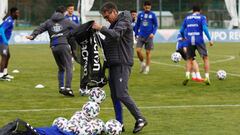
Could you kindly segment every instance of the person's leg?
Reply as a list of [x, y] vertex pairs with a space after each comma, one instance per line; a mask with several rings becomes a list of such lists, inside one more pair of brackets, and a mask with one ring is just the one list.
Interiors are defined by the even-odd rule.
[[206, 47], [206, 45], [204, 44], [200, 45], [198, 45], [197, 48], [198, 51], [203, 60], [204, 64], [205, 76], [205, 81], [206, 85], [210, 85], [209, 69], [210, 65], [209, 64], [208, 53]]
[[61, 53], [59, 52], [59, 48], [57, 47], [53, 47], [52, 50], [53, 55], [56, 63], [58, 67], [58, 86], [60, 90], [63, 89], [65, 89], [64, 80], [64, 72], [65, 72], [63, 64], [61, 61], [60, 55]]
[[146, 50], [146, 65], [145, 69], [144, 74], [148, 74], [148, 73], [150, 69], [151, 55], [151, 50]]
[[0, 77], [1, 79], [0, 80], [5, 80], [9, 81], [12, 79], [7, 78], [4, 73], [5, 66], [6, 67], [8, 66], [6, 66], [8, 62], [9, 57], [8, 59], [9, 52], [7, 51], [9, 51], [8, 46], [2, 45], [0, 45], [0, 53], [1, 57], [0, 68]]
[[146, 63], [144, 61], [144, 57], [142, 52], [142, 48], [144, 44], [144, 38], [140, 37], [137, 39], [136, 50], [136, 52], [140, 62], [140, 73], [142, 73], [145, 69]]
[[190, 79], [190, 75], [192, 68], [192, 63], [193, 59], [195, 56], [195, 46], [189, 45], [187, 48], [187, 54], [186, 52], [187, 56], [186, 67], [185, 79], [182, 84], [184, 85], [188, 85], [187, 84]]
[[146, 67], [144, 73], [144, 74], [148, 74], [149, 70], [150, 70], [151, 56], [151, 51], [154, 47], [153, 40], [152, 38], [147, 38], [149, 39], [146, 39], [145, 43], [146, 57]]
[[140, 111], [131, 97], [129, 96], [128, 91], [128, 80], [130, 75], [131, 69], [131, 67], [129, 66], [118, 66], [110, 69], [110, 74], [112, 74], [113, 75], [112, 80], [115, 86], [115, 90], [118, 101], [119, 100], [125, 105], [132, 115], [136, 120], [136, 123], [133, 132], [136, 133], [140, 131], [143, 127], [147, 125], [147, 121], [145, 119], [142, 115]]
[[116, 92], [116, 88], [114, 87], [116, 87], [113, 82], [114, 82], [112, 74], [110, 72], [109, 77], [109, 78], [108, 82], [109, 80], [109, 85], [111, 93], [111, 98], [113, 103], [115, 114], [116, 120], [118, 120], [122, 125], [123, 123], [122, 108], [122, 106], [120, 100], [117, 99]]
[[62, 45], [62, 51], [61, 60], [63, 63], [64, 67], [66, 70], [65, 83], [65, 87], [71, 89], [72, 75], [72, 70], [73, 70], [72, 66], [72, 62], [71, 59], [72, 61], [71, 51], [69, 47], [64, 45]]

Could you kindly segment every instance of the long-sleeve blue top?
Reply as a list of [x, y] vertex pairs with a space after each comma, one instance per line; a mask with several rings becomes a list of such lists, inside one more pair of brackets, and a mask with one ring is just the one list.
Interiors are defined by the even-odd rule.
[[[185, 18], [182, 26], [180, 30], [182, 37], [186, 38], [188, 42], [189, 42], [193, 45], [200, 45], [204, 44], [203, 33], [204, 32], [210, 42], [211, 40], [211, 39], [210, 35], [208, 31], [208, 27], [206, 19], [206, 16], [202, 15], [198, 13], [194, 13], [190, 15], [189, 15]], [[186, 29], [186, 34], [184, 34], [184, 32]]]
[[142, 12], [138, 14], [138, 16], [136, 24], [134, 28], [135, 35], [138, 36], [145, 37], [143, 38], [148, 38], [150, 34], [155, 34], [158, 28], [158, 24], [156, 14], [151, 11], [147, 12], [143, 11]]
[[0, 46], [1, 44], [8, 45], [8, 42], [12, 34], [12, 33], [14, 26], [14, 20], [10, 15], [9, 18], [8, 16], [0, 26]]

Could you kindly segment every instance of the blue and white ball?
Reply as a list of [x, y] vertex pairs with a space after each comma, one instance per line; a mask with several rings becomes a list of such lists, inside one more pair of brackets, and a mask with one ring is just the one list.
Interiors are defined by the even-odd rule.
[[59, 117], [57, 118], [53, 121], [52, 126], [57, 126], [59, 129], [63, 130], [67, 125], [68, 120], [66, 118], [62, 117]]
[[92, 119], [90, 122], [90, 123], [93, 127], [95, 135], [96, 134], [102, 134], [100, 133], [104, 132], [105, 127], [105, 123], [100, 119], [99, 118], [94, 118], [96, 119]]
[[105, 125], [105, 133], [108, 135], [120, 135], [122, 132], [122, 124], [118, 121], [114, 119], [110, 119], [112, 120], [107, 121]]
[[85, 121], [80, 124], [79, 125], [78, 135], [96, 135], [93, 127], [90, 122], [87, 122]]
[[226, 71], [222, 70], [218, 70], [217, 73], [217, 77], [219, 80], [223, 80], [226, 79], [227, 75]]
[[172, 61], [176, 63], [180, 62], [182, 58], [181, 54], [178, 52], [174, 52], [173, 54], [172, 52], [171, 59]]
[[98, 103], [92, 101], [88, 101], [87, 103], [83, 105], [82, 110], [82, 111], [85, 115], [87, 118], [92, 119], [94, 118], [99, 114], [100, 110], [100, 105], [99, 107]]
[[95, 102], [99, 104], [105, 100], [106, 98], [106, 94], [104, 90], [102, 88], [98, 87], [93, 87], [95, 88], [92, 88], [89, 94], [89, 100]]
[[63, 130], [63, 131], [75, 133], [73, 134], [79, 134], [80, 126], [78, 122], [76, 121], [68, 121], [67, 125]]

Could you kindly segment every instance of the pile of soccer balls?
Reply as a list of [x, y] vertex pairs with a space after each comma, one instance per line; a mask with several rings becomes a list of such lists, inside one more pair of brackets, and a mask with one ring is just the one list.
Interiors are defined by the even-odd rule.
[[98, 87], [95, 87], [90, 90], [89, 97], [90, 102], [89, 100], [86, 104], [84, 104], [81, 110], [76, 112], [75, 113], [69, 120], [63, 117], [59, 117], [54, 120], [52, 125], [57, 127], [62, 131], [74, 133], [76, 135], [100, 135], [103, 133], [110, 135], [120, 135], [122, 131], [122, 124], [116, 120], [112, 119], [106, 122], [106, 125], [101, 119], [97, 118], [97, 117], [100, 111], [100, 103], [105, 100], [106, 96], [105, 92], [102, 88]]
[[172, 52], [171, 59], [172, 61], [176, 63], [180, 62], [182, 58], [180, 53], [178, 52], [174, 52], [173, 54]]
[[222, 70], [218, 70], [217, 73], [217, 78], [220, 80], [225, 80], [227, 76], [227, 75], [226, 71]]

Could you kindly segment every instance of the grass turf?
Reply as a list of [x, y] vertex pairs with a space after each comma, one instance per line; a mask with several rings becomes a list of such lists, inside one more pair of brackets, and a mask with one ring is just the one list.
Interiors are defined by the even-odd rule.
[[[190, 81], [187, 86], [182, 86], [182, 82], [184, 78], [184, 60], [177, 64], [173, 63], [170, 59], [171, 52], [174, 52], [175, 44], [156, 44], [152, 54], [152, 62], [149, 75], [144, 75], [139, 73], [139, 63], [135, 55], [135, 64], [133, 68], [129, 83], [129, 92], [150, 124], [139, 134], [144, 135], [184, 135], [188, 134], [195, 135], [201, 135], [205, 134], [212, 135], [236, 135], [240, 133], [239, 127], [240, 123], [239, 115], [240, 113], [240, 72], [239, 68], [240, 64], [240, 46], [236, 43], [217, 43], [212, 47], [208, 47], [211, 70], [210, 76], [212, 84], [209, 87], [202, 83], [198, 83]], [[50, 126], [53, 120], [59, 116], [70, 118], [73, 113], [81, 108], [84, 103], [88, 101], [87, 97], [82, 97], [78, 95], [79, 81], [79, 65], [75, 63], [76, 69], [74, 72], [74, 77], [72, 83], [74, 92], [76, 96], [73, 98], [64, 97], [58, 93], [57, 84], [57, 67], [55, 63], [49, 47], [46, 45], [16, 45], [10, 46], [11, 56], [9, 67], [9, 73], [16, 77], [10, 82], [0, 82], [0, 125], [3, 125], [18, 117], [25, 120], [35, 127]], [[107, 93], [107, 98], [101, 105], [101, 109], [99, 117], [105, 121], [114, 118], [114, 114], [108, 86], [103, 87]], [[128, 111], [124, 108], [124, 119], [126, 131], [122, 135], [131, 135], [135, 121]], [[222, 81], [216, 79], [216, 71], [223, 68], [228, 74], [227, 79]], [[198, 56], [202, 76], [204, 77], [202, 61]], [[46, 85], [44, 89], [37, 89], [33, 88], [38, 84]], [[17, 75], [10, 72], [16, 68], [21, 72]]]

